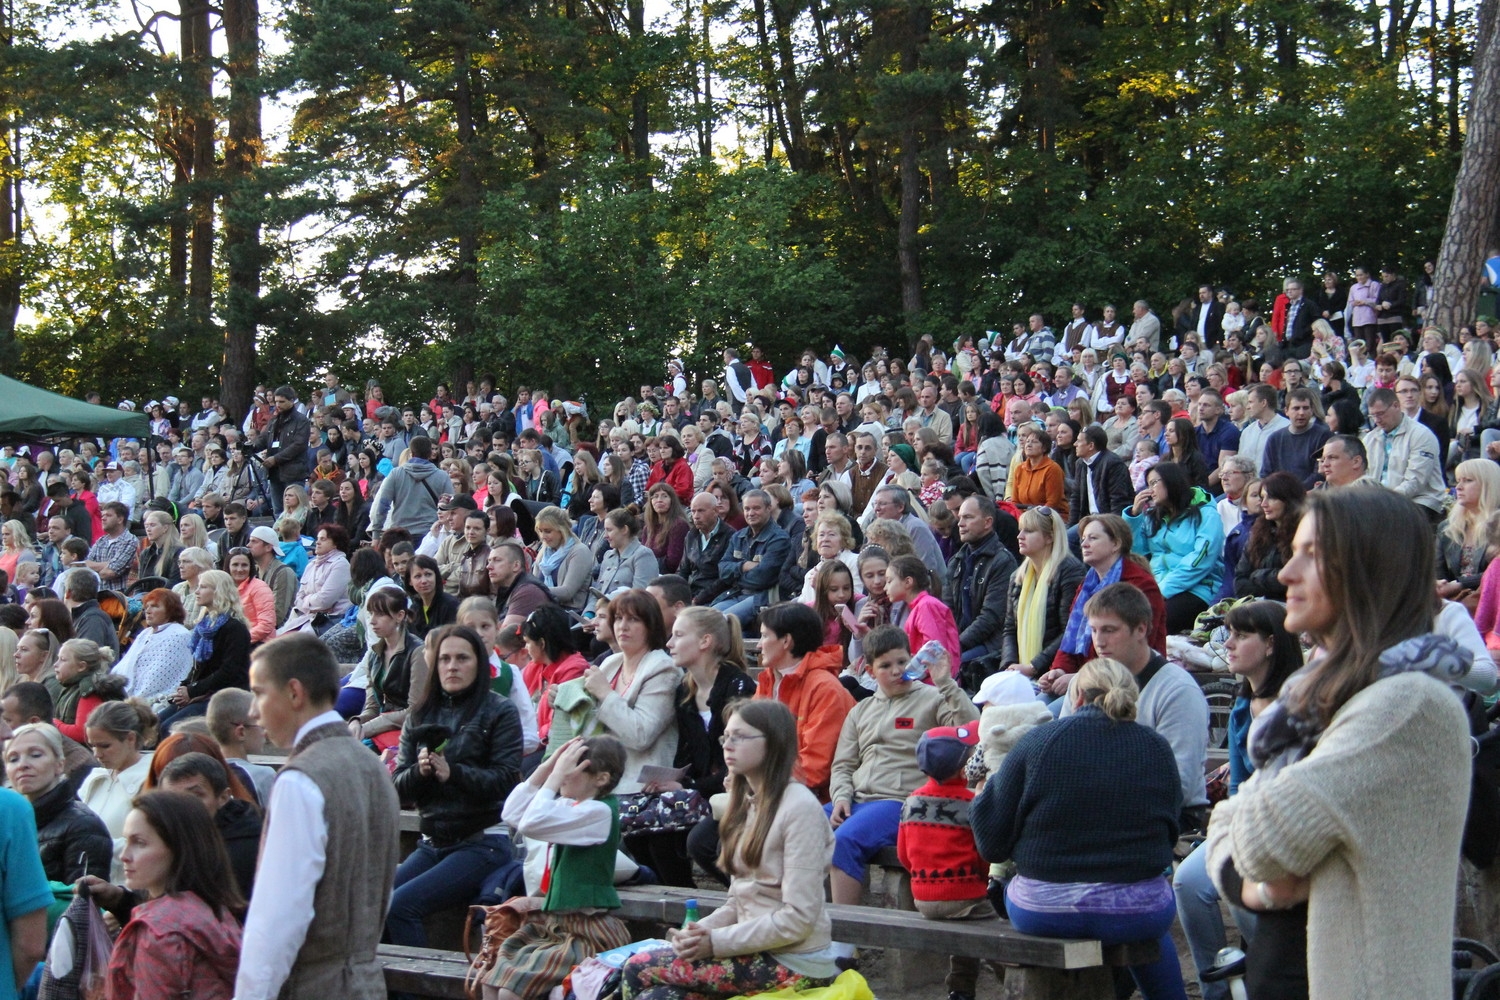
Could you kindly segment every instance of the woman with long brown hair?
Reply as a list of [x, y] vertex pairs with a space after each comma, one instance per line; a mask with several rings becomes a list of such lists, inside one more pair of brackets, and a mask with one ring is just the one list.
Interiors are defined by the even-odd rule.
[[822, 878], [832, 857], [833, 837], [824, 812], [813, 793], [792, 778], [798, 747], [796, 723], [789, 708], [775, 700], [755, 699], [732, 706], [720, 741], [729, 778], [729, 804], [721, 824], [720, 867], [732, 877], [727, 903], [710, 915], [668, 934], [672, 946], [649, 949], [630, 957], [623, 970], [623, 992], [627, 1000], [645, 996], [655, 1000], [685, 997], [726, 998], [744, 993], [827, 986], [838, 973], [832, 953], [831, 922], [823, 899]]
[[1236, 597], [1252, 596], [1281, 600], [1285, 598], [1286, 589], [1276, 576], [1290, 557], [1292, 545], [1307, 494], [1301, 483], [1292, 473], [1275, 472], [1264, 478], [1259, 484], [1261, 513], [1251, 529], [1249, 542], [1236, 567]]

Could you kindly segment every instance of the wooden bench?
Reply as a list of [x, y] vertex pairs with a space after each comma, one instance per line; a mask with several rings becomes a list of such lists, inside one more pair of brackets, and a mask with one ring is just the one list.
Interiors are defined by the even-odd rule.
[[[864, 906], [829, 905], [835, 940], [861, 947], [965, 957], [1016, 967], [1006, 970], [1006, 996], [1030, 1000], [1109, 1000], [1115, 995], [1110, 967], [1152, 961], [1159, 953], [1155, 942], [1106, 947], [1096, 940], [1042, 938], [1020, 933], [1005, 920], [949, 921], [927, 920], [916, 913]], [[659, 925], [680, 926], [685, 916], [685, 900], [696, 899], [703, 914], [725, 903], [725, 893], [653, 886], [620, 889], [621, 918], [642, 926], [640, 936], [649, 936]], [[947, 961], [943, 959], [940, 972], [947, 973]]]
[[469, 1000], [463, 986], [470, 963], [461, 952], [446, 951], [382, 944], [377, 951], [384, 970], [387, 988], [391, 991], [450, 1000]]

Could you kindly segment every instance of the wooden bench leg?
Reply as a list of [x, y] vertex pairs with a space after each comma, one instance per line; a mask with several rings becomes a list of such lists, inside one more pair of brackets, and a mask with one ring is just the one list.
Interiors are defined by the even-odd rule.
[[[906, 992], [942, 983], [948, 973], [948, 956], [934, 953], [893, 948], [884, 950], [885, 978], [893, 991]], [[911, 891], [909, 874], [902, 868], [873, 866], [869, 869], [871, 892], [881, 897], [886, 908], [910, 911], [916, 910]]]
[[1102, 967], [1071, 971], [1023, 967], [1006, 969], [1006, 975], [1001, 990], [1002, 1000], [1112, 1000], [1115, 995], [1110, 969]]

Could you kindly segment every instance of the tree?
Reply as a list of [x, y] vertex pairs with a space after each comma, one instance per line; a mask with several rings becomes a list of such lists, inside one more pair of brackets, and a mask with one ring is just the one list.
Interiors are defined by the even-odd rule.
[[1483, 264], [1487, 254], [1496, 247], [1497, 225], [1500, 221], [1500, 43], [1496, 42], [1500, 0], [1482, 0], [1479, 13], [1479, 35], [1474, 57], [1474, 71], [1462, 157], [1455, 183], [1434, 277], [1433, 301], [1426, 314], [1427, 321], [1453, 332], [1473, 319], [1473, 301], [1483, 281]]
[[230, 91], [223, 169], [225, 183], [224, 242], [228, 281], [224, 315], [224, 347], [219, 398], [233, 415], [243, 415], [250, 406], [255, 376], [255, 345], [259, 304], [261, 266], [260, 223], [263, 209], [259, 173], [262, 146], [259, 59], [259, 13], [257, 0], [224, 0], [223, 9]]

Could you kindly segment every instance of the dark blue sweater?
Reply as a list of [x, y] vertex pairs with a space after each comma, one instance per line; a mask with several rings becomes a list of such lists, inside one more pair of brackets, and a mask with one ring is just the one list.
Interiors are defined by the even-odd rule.
[[1181, 805], [1181, 785], [1173, 752], [1164, 737], [1135, 722], [1114, 722], [1092, 705], [1063, 720], [1042, 725], [1023, 736], [975, 801], [970, 816], [979, 850], [992, 864], [1013, 859], [1023, 877], [1058, 883], [1087, 882], [1132, 883], [1164, 874], [1172, 863]]

